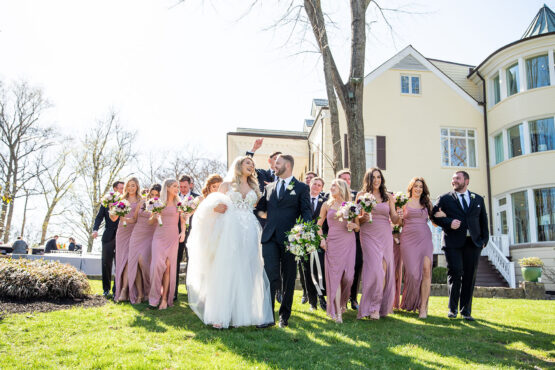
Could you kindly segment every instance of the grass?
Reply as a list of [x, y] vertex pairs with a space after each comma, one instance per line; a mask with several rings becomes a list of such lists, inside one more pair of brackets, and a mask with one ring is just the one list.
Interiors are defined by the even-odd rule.
[[[555, 301], [506, 300], [498, 299], [474, 299], [475, 322], [446, 319], [446, 297], [431, 297], [429, 319], [419, 320], [415, 314], [397, 313], [378, 321], [356, 320], [355, 311], [349, 311], [344, 317], [345, 324], [339, 325], [329, 320], [321, 310], [312, 313], [307, 305], [300, 305], [300, 295], [297, 291], [289, 328], [283, 329], [276, 328], [261, 330], [253, 328], [245, 328], [217, 331], [203, 325], [187, 306], [186, 294], [180, 294], [179, 304], [165, 311], [150, 310], [144, 305], [115, 304], [111, 302], [102, 307], [89, 309], [78, 308], [47, 313], [9, 315], [0, 322], [0, 368], [247, 368], [351, 368], [360, 367], [383, 368], [462, 368], [472, 367], [483, 368], [498, 367], [512, 368], [555, 367]], [[90, 281], [96, 294], [101, 291], [100, 281]]]

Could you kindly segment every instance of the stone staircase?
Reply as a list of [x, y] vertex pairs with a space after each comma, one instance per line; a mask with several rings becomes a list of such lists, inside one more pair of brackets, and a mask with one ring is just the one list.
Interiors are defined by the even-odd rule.
[[487, 256], [480, 256], [476, 278], [475, 286], [490, 287], [508, 287], [508, 284], [502, 276], [497, 270], [490, 262]]

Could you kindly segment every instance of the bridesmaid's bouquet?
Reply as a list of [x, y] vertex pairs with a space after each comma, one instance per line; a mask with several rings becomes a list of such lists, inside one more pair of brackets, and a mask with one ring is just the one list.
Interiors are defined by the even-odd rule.
[[400, 234], [402, 230], [402, 226], [400, 225], [392, 225], [392, 233], [394, 240], [394, 241], [396, 244], [400, 244]]
[[397, 208], [401, 208], [408, 202], [409, 198], [407, 194], [402, 192], [398, 192], [394, 194], [395, 203], [395, 207]]
[[162, 219], [160, 214], [162, 211], [166, 206], [166, 204], [157, 197], [155, 197], [147, 200], [145, 204], [145, 209], [151, 213], [155, 213], [158, 221], [159, 226], [163, 226]]
[[[111, 207], [109, 212], [111, 215], [115, 215], [120, 217], [124, 217], [131, 212], [131, 205], [129, 201], [125, 199], [122, 199], [117, 202], [113, 203]], [[126, 221], [124, 219], [123, 221], [123, 226], [126, 227], [127, 225]]]
[[110, 209], [115, 203], [119, 202], [122, 196], [119, 192], [111, 191], [110, 192], [104, 195], [101, 200], [101, 203], [105, 208]]
[[194, 211], [198, 206], [199, 202], [198, 202], [197, 198], [194, 197], [190, 195], [189, 196], [179, 201], [177, 205], [178, 210], [185, 213], [190, 213]]
[[345, 220], [352, 222], [360, 215], [361, 206], [352, 201], [347, 202], [343, 202], [341, 207], [337, 211], [335, 217], [337, 219], [341, 222]]
[[376, 207], [378, 203], [376, 199], [373, 194], [369, 193], [364, 194], [358, 198], [357, 202], [366, 213], [368, 213], [369, 217], [369, 221], [367, 222], [371, 223], [372, 221], [372, 213], [371, 215], [372, 210]]
[[287, 238], [285, 242], [286, 249], [295, 256], [296, 261], [300, 261], [302, 259], [307, 260], [310, 254], [317, 251], [320, 246], [322, 237], [318, 233], [319, 227], [314, 220], [307, 222], [303, 222], [300, 216], [296, 221], [296, 223], [292, 229], [285, 234]]

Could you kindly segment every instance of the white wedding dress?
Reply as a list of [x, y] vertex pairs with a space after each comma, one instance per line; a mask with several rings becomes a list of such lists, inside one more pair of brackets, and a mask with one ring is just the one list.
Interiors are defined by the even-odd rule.
[[[227, 194], [211, 193], [198, 207], [193, 218], [191, 233], [187, 243], [189, 259], [188, 263], [187, 286], [189, 305], [204, 323], [210, 325], [218, 325], [224, 328], [231, 326], [244, 326], [266, 324], [274, 321], [270, 297], [269, 281], [264, 270], [260, 241], [261, 228], [252, 210], [258, 199], [256, 193], [252, 190], [247, 193], [244, 199], [241, 193], [231, 189]], [[213, 212], [214, 207], [222, 203], [228, 207], [224, 214]]]

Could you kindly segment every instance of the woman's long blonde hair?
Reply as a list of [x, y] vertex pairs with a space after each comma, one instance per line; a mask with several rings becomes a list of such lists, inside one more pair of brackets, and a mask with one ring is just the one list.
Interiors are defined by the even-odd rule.
[[[161, 192], [160, 193], [160, 200], [164, 202], [167, 206], [168, 196], [168, 190], [171, 185], [173, 185], [173, 183], [177, 183], [177, 179], [172, 178], [164, 180]], [[179, 198], [177, 195], [174, 199], [174, 203], [177, 204], [179, 200]]]
[[[227, 175], [226, 176], [225, 181], [231, 182], [231, 186], [235, 191], [239, 191], [239, 186], [241, 182], [242, 174], [242, 165], [245, 160], [248, 159], [252, 161], [254, 165], [255, 164], [254, 160], [249, 156], [241, 156], [236, 158], [230, 167]], [[256, 171], [247, 177], [247, 182], [250, 187], [254, 190], [258, 198], [262, 196], [259, 187]]]
[[130, 182], [134, 182], [137, 188], [135, 196], [138, 198], [140, 198], [140, 189], [139, 180], [135, 177], [130, 177], [126, 182], [124, 186], [123, 195], [123, 199], [128, 199], [129, 197], [128, 187]]
[[[336, 184], [339, 188], [341, 197], [342, 197], [344, 202], [350, 201], [351, 199], [351, 194], [350, 189], [346, 181], [345, 181], [341, 179], [334, 179], [331, 184], [331, 185]], [[330, 196], [327, 202], [328, 206], [332, 206], [334, 202], [334, 199], [330, 192]]]

